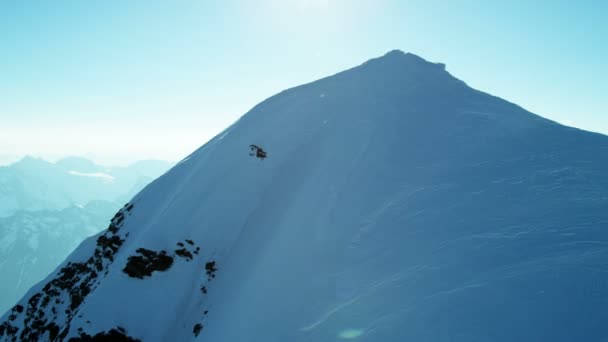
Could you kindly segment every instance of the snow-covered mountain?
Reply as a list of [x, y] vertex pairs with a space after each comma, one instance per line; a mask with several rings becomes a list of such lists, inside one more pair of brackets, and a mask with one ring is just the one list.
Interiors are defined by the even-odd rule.
[[445, 65], [430, 63], [414, 55], [395, 51], [345, 72], [277, 94], [253, 108], [250, 112], [143, 190], [115, 215], [106, 231], [85, 241], [55, 272], [35, 287], [1, 319], [0, 340], [105, 341], [343, 341], [606, 341], [608, 329], [608, 137], [559, 125], [503, 100], [471, 88], [445, 71]]

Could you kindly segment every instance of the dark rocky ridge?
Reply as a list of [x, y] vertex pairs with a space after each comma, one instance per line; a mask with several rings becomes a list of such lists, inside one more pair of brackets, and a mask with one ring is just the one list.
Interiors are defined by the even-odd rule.
[[[9, 320], [0, 325], [0, 338], [4, 340], [17, 341], [39, 341], [46, 340], [53, 341], [57, 340], [62, 341], [68, 335], [70, 328], [69, 323], [76, 314], [79, 307], [89, 293], [93, 291], [106, 274], [109, 266], [114, 260], [113, 256], [120, 249], [126, 238], [118, 233], [124, 222], [126, 216], [133, 208], [133, 204], [127, 203], [113, 218], [106, 232], [98, 237], [93, 253], [86, 262], [68, 263], [60, 269], [56, 276], [43, 287], [41, 291], [30, 297], [24, 312], [23, 306], [17, 304], [12, 310]], [[55, 323], [61, 315], [66, 322], [68, 326], [60, 327]], [[18, 319], [22, 321], [23, 327], [21, 331], [15, 323]]]

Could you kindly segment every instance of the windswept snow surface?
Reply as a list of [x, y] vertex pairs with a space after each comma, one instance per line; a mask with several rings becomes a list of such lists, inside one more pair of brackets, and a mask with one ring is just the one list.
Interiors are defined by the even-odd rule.
[[[20, 302], [22, 313], [14, 309], [5, 314], [2, 341], [37, 330], [39, 339], [66, 340], [121, 328], [125, 336], [144, 341], [397, 341], [606, 341], [608, 333], [608, 137], [563, 126], [530, 113], [513, 104], [470, 88], [446, 72], [443, 64], [429, 63], [414, 55], [394, 51], [358, 67], [312, 83], [281, 92], [253, 108], [249, 113], [139, 193], [115, 218], [109, 230], [84, 242], [62, 266], [99, 262], [95, 278], [86, 270], [74, 281], [66, 290], [61, 288], [59, 269], [31, 290]], [[141, 248], [173, 258], [169, 268], [160, 258], [150, 276], [131, 277], [124, 270], [145, 252]], [[268, 154], [264, 161], [248, 155], [250, 143], [262, 147]], [[87, 281], [85, 295], [74, 301], [73, 292]], [[95, 250], [109, 251], [110, 257], [96, 257]], [[37, 319], [41, 326], [58, 325], [58, 329], [35, 328]], [[121, 242], [108, 247], [107, 241], [114, 237]]]

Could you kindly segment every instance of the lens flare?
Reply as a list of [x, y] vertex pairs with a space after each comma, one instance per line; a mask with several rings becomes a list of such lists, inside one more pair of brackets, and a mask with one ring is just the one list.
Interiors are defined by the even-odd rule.
[[348, 329], [341, 331], [338, 335], [339, 338], [346, 339], [354, 339], [362, 335], [363, 334], [363, 330], [359, 329]]

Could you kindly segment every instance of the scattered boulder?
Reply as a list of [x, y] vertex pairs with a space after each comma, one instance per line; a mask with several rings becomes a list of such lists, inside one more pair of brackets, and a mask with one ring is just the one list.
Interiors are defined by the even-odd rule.
[[200, 333], [203, 327], [204, 326], [200, 323], [197, 323], [193, 328], [193, 333], [196, 338]]
[[[194, 242], [194, 241], [190, 239], [185, 239], [187, 240], [183, 240], [188, 244], [186, 246], [183, 242], [179, 242], [178, 241], [177, 246], [182, 247], [180, 248], [175, 250], [175, 254], [180, 257], [184, 258], [188, 261], [192, 260], [193, 258], [193, 253], [198, 255], [199, 251], [200, 251], [200, 247], [196, 246]], [[196, 247], [196, 249], [191, 248]]]
[[151, 276], [153, 271], [164, 271], [170, 268], [173, 263], [173, 257], [167, 255], [165, 250], [158, 252], [142, 248], [140, 248], [135, 251], [140, 255], [131, 256], [128, 258], [128, 262], [123, 271], [131, 277], [142, 279], [146, 276]]
[[108, 229], [108, 231], [114, 234], [118, 232], [118, 227], [116, 227], [112, 222], [107, 229]]
[[207, 276], [210, 281], [213, 278], [215, 278], [215, 273], [217, 270], [217, 268], [215, 266], [216, 262], [214, 261], [209, 261], [211, 262], [207, 262], [205, 266]]
[[105, 235], [101, 235], [97, 240], [97, 246], [104, 248], [106, 247], [108, 248], [114, 253], [117, 251], [124, 241], [119, 236], [113, 235], [109, 236], [109, 237]]
[[188, 259], [188, 260], [192, 260], [193, 256], [187, 249], [183, 248], [182, 248], [175, 251], [176, 255], [180, 256], [181, 257]]
[[121, 327], [117, 327], [116, 329], [112, 329], [107, 332], [101, 332], [93, 336], [83, 332], [79, 332], [80, 336], [76, 338], [69, 339], [69, 342], [140, 342], [140, 340], [132, 337], [128, 336], [125, 329]]

